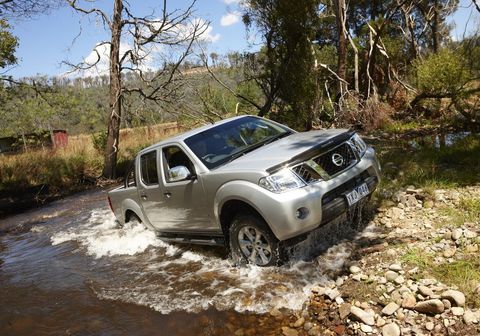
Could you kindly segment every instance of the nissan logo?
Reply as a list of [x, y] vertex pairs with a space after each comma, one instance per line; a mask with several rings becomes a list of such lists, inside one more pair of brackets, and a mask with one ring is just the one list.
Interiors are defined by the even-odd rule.
[[334, 153], [332, 156], [332, 161], [336, 166], [341, 167], [343, 165], [344, 161], [344, 160], [343, 156], [337, 153]]

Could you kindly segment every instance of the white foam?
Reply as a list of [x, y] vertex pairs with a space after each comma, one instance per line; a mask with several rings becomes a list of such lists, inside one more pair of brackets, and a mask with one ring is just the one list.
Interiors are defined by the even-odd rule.
[[[96, 258], [123, 255], [134, 256], [127, 258], [116, 258], [112, 263], [114, 271], [121, 272], [123, 276], [113, 280], [100, 283], [94, 290], [100, 299], [118, 300], [146, 306], [165, 314], [175, 311], [197, 312], [213, 307], [220, 310], [234, 309], [241, 312], [265, 313], [276, 307], [296, 310], [301, 309], [310, 294], [310, 289], [329, 280], [325, 274], [329, 271], [340, 269], [351, 253], [352, 245], [350, 241], [338, 242], [332, 245], [329, 240], [333, 234], [312, 235], [294, 251], [292, 262], [282, 267], [269, 267], [265, 268], [249, 265], [238, 267], [233, 265], [231, 260], [215, 254], [204, 248], [196, 248], [189, 245], [172, 245], [157, 239], [154, 233], [144, 228], [142, 224], [128, 224], [121, 228], [117, 228], [112, 213], [106, 209], [93, 212], [87, 221], [78, 226], [55, 234], [50, 238], [53, 245], [75, 240], [79, 245], [81, 250]], [[321, 254], [311, 260], [306, 257], [311, 249], [317, 250], [324, 249]], [[344, 230], [341, 226], [331, 231]]]
[[70, 231], [55, 233], [51, 238], [52, 245], [57, 245], [69, 241], [77, 241], [80, 246], [86, 248], [88, 254], [98, 258], [106, 256], [121, 255], [133, 255], [144, 251], [150, 246], [156, 246], [167, 245], [156, 238], [155, 233], [145, 228], [142, 224], [134, 222], [126, 223], [124, 227], [120, 228], [117, 227], [114, 216], [107, 210], [94, 211], [86, 224], [69, 230]]

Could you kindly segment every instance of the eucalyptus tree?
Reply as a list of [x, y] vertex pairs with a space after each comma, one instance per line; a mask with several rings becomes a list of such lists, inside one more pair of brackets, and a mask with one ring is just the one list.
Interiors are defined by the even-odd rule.
[[[75, 70], [87, 70], [96, 66], [102, 60], [101, 49], [108, 50], [109, 86], [109, 108], [107, 126], [107, 139], [105, 147], [103, 176], [107, 178], [116, 178], [116, 166], [119, 143], [119, 134], [122, 117], [122, 104], [129, 95], [134, 95], [139, 99], [161, 103], [174, 101], [182, 82], [178, 80], [180, 65], [192, 51], [194, 43], [207, 31], [208, 23], [194, 17], [195, 0], [183, 9], [170, 9], [167, 5], [167, 0], [162, 1], [158, 11], [148, 15], [136, 15], [127, 0], [113, 0], [113, 8], [110, 14], [98, 7], [92, 6], [92, 1], [67, 0], [71, 7], [80, 14], [96, 17], [103, 23], [103, 27], [110, 36], [110, 40], [100, 42], [94, 50], [97, 56], [95, 61], [76, 64], [69, 63]], [[122, 80], [122, 73], [135, 72], [138, 85], [130, 85]]]

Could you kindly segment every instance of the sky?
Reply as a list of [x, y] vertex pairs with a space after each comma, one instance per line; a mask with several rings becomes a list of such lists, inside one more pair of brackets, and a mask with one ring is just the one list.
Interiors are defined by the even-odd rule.
[[[19, 38], [19, 46], [17, 50], [18, 64], [6, 73], [16, 78], [39, 75], [55, 76], [63, 74], [69, 70], [66, 65], [62, 65], [62, 61], [77, 63], [83, 59], [89, 59], [93, 57], [92, 51], [99, 42], [108, 40], [108, 36], [100, 22], [74, 12], [71, 8], [65, 7], [45, 15], [41, 15], [32, 20], [28, 20], [12, 22], [13, 34]], [[197, 0], [195, 16], [199, 19], [207, 21], [211, 24], [203, 39], [208, 42], [208, 52], [215, 52], [219, 54], [225, 54], [230, 51], [243, 51], [253, 47], [248, 45], [246, 33], [239, 11], [238, 0]], [[459, 10], [448, 20], [456, 27], [452, 32], [452, 38], [461, 39], [466, 25], [468, 31], [480, 23], [479, 14], [473, 8], [470, 0], [460, 0]], [[134, 0], [130, 1], [133, 12], [137, 15], [141, 13], [149, 14], [162, 1], [156, 0]], [[167, 0], [169, 10], [184, 8], [189, 4], [191, 0]], [[98, 2], [106, 12], [110, 12], [111, 0]]]

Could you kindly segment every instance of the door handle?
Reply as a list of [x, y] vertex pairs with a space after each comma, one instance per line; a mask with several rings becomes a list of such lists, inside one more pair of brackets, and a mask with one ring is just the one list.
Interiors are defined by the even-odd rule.
[[142, 200], [147, 200], [147, 196], [144, 194], [141, 195]]
[[164, 195], [166, 198], [169, 198], [173, 195], [169, 192], [165, 192]]

